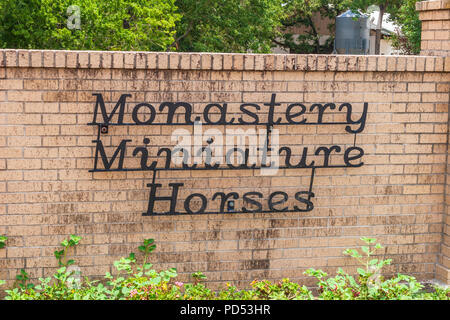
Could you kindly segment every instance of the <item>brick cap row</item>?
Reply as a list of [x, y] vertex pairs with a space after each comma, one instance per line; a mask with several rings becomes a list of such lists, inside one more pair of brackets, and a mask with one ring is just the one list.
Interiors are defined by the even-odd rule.
[[450, 0], [433, 0], [431, 1], [426, 1], [416, 2], [416, 10], [419, 11], [437, 10], [446, 9], [450, 9]]
[[310, 55], [288, 54], [208, 53], [143, 52], [125, 51], [79, 51], [57, 50], [28, 50], [0, 49], [0, 67], [30, 67], [100, 69], [133, 69], [166, 70], [200, 70], [235, 71], [356, 71], [374, 71], [450, 72], [450, 57], [435, 56], [375, 55]]

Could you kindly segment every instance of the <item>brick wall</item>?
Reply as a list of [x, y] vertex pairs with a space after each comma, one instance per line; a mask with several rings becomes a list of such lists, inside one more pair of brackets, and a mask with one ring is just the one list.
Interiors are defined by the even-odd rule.
[[419, 17], [422, 22], [421, 47], [421, 55], [433, 55], [442, 56], [450, 54], [450, 0], [435, 0], [433, 1], [424, 1], [416, 3], [416, 10], [419, 11]]
[[[416, 8], [419, 12], [419, 17], [422, 22], [421, 47], [421, 55], [428, 55], [450, 56], [450, 0], [441, 0], [437, 1], [424, 1], [416, 3]], [[436, 278], [445, 283], [450, 283], [450, 227], [450, 209], [449, 186], [450, 182], [449, 177], [450, 169], [447, 164], [445, 192], [445, 202], [443, 222], [443, 230], [441, 246], [436, 267]], [[445, 69], [449, 69], [450, 59], [446, 58], [446, 64]]]
[[[21, 268], [26, 268], [34, 278], [47, 275], [57, 267], [53, 255], [60, 241], [70, 234], [80, 235], [83, 239], [73, 254], [84, 275], [101, 276], [110, 269], [113, 261], [134, 251], [144, 238], [155, 238], [157, 247], [151, 258], [156, 268], [176, 267], [185, 281], [189, 274], [199, 270], [206, 274], [213, 288], [228, 281], [245, 287], [255, 278], [279, 279], [285, 276], [309, 285], [315, 282], [301, 274], [308, 267], [321, 268], [333, 274], [339, 266], [354, 273], [357, 266], [341, 253], [345, 248], [359, 246], [361, 236], [374, 236], [386, 247], [384, 257], [394, 259], [386, 273], [404, 272], [425, 280], [447, 271], [442, 250], [446, 186], [450, 57], [443, 57], [204, 54], [1, 50], [0, 55], [0, 233], [9, 236], [8, 248], [0, 250], [0, 279], [12, 280]], [[165, 101], [182, 101], [190, 103], [199, 115], [207, 103], [228, 103], [229, 116], [239, 117], [241, 103], [257, 103], [262, 107], [276, 93], [282, 115], [288, 103], [301, 103], [308, 107], [315, 103], [351, 103], [359, 115], [364, 102], [368, 103], [367, 123], [363, 131], [355, 136], [346, 132], [343, 125], [278, 126], [281, 145], [290, 146], [298, 158], [302, 146], [308, 146], [311, 153], [316, 146], [350, 146], [354, 144], [364, 149], [363, 166], [358, 168], [317, 168], [313, 187], [315, 208], [308, 212], [259, 213], [161, 216], [141, 216], [147, 209], [152, 172], [88, 172], [94, 166], [96, 127], [87, 125], [92, 120], [96, 98], [92, 93], [101, 93], [110, 111], [123, 93], [131, 94], [126, 103], [126, 118], [137, 103], [146, 102], [156, 106]], [[281, 190], [292, 196], [296, 191], [308, 189], [311, 171], [307, 169], [281, 169], [276, 176], [261, 176], [257, 170], [159, 171], [156, 182], [162, 184], [159, 195], [170, 195], [169, 182], [181, 182], [185, 184], [180, 193], [180, 200], [195, 192], [202, 192], [210, 200], [215, 192], [238, 192], [261, 191], [264, 202], [272, 191]], [[107, 134], [101, 135], [108, 157], [122, 139], [131, 139], [130, 146], [141, 146], [144, 138], [151, 138], [150, 156], [154, 158], [158, 147], [171, 145], [171, 133], [180, 126], [110, 126]], [[342, 112], [334, 110], [324, 114], [324, 121], [345, 121]], [[138, 162], [129, 149], [126, 158], [131, 164]], [[163, 202], [160, 210], [168, 210]]]

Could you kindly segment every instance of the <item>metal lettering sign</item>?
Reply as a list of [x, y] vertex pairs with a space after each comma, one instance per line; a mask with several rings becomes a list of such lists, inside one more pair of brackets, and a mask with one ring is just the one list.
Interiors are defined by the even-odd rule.
[[[298, 102], [285, 104], [284, 117], [279, 116], [281, 103], [276, 103], [276, 93], [271, 94], [271, 100], [261, 105], [254, 103], [243, 103], [239, 105], [240, 116], [230, 117], [227, 103], [211, 103], [204, 106], [200, 116], [194, 117], [194, 107], [188, 102], [163, 102], [157, 107], [145, 102], [139, 103], [134, 106], [131, 113], [131, 121], [125, 123], [125, 112], [127, 100], [132, 94], [122, 94], [109, 113], [101, 93], [93, 93], [96, 98], [92, 121], [88, 125], [97, 126], [97, 139], [92, 141], [95, 145], [94, 167], [89, 172], [142, 171], [153, 171], [152, 183], [146, 184], [150, 191], [147, 211], [143, 215], [215, 214], [232, 213], [304, 212], [313, 210], [314, 206], [312, 199], [315, 195], [312, 191], [315, 172], [317, 168], [353, 168], [363, 166], [364, 150], [356, 145], [356, 135], [364, 130], [367, 116], [368, 103], [363, 103], [363, 110], [356, 115], [351, 104], [315, 103], [308, 107]], [[268, 210], [262, 207], [263, 194], [257, 191], [247, 192], [243, 194], [241, 199], [252, 207], [244, 205], [239, 209], [234, 208], [234, 200], [241, 198], [237, 192], [216, 192], [210, 201], [220, 200], [219, 211], [208, 211], [208, 198], [200, 193], [192, 193], [184, 201], [184, 212], [175, 211], [180, 189], [184, 183], [168, 183], [171, 190], [171, 196], [158, 196], [158, 189], [163, 185], [156, 182], [157, 171], [196, 170], [252, 170], [256, 169], [265, 170], [276, 169], [310, 169], [311, 175], [308, 190], [298, 191], [294, 197], [297, 203], [292, 209], [284, 205], [288, 200], [288, 193], [281, 191], [272, 192], [267, 199]], [[122, 139], [112, 154], [108, 156], [101, 138], [101, 134], [107, 134], [110, 126], [181, 126], [194, 126], [194, 147], [195, 151], [191, 151], [190, 144], [173, 148], [162, 147], [157, 150], [157, 160], [149, 161], [150, 138], [145, 137], [141, 145], [133, 148], [132, 153], [134, 166], [125, 161], [131, 139]], [[342, 125], [345, 132], [354, 135], [353, 146], [343, 147], [336, 145], [315, 147], [313, 154], [320, 157], [321, 161], [308, 159], [308, 147], [303, 147], [299, 161], [292, 163], [293, 150], [288, 146], [280, 146], [272, 141], [277, 126], [310, 126], [312, 125]], [[236, 129], [233, 133], [243, 139], [255, 139], [247, 146], [238, 146], [230, 145], [224, 152], [219, 152], [225, 145], [221, 132], [214, 131], [204, 145], [203, 140], [196, 139], [196, 131], [202, 130], [202, 126], [219, 126], [239, 128], [243, 126], [261, 127], [257, 131]], [[326, 121], [324, 115], [333, 110], [346, 120], [341, 122]], [[156, 201], [168, 203], [169, 212], [155, 212]], [[331, 164], [330, 156], [339, 156], [340, 164]], [[191, 205], [193, 201], [201, 205], [194, 211]], [[241, 159], [237, 166], [233, 159], [237, 158]], [[278, 157], [285, 157], [283, 162]], [[277, 161], [271, 161], [274, 156]]]

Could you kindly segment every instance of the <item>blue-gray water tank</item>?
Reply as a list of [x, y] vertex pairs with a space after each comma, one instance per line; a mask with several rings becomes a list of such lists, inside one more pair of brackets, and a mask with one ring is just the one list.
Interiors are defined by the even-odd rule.
[[336, 17], [336, 31], [334, 47], [334, 51], [340, 54], [368, 54], [370, 43], [370, 35], [368, 22], [368, 16], [363, 14], [355, 13], [349, 10]]

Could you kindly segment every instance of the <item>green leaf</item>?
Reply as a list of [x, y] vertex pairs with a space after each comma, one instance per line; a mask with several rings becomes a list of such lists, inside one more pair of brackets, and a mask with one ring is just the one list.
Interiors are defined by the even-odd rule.
[[152, 285], [156, 285], [160, 284], [162, 279], [160, 278], [162, 277], [158, 276], [149, 280]]
[[360, 258], [362, 257], [360, 253], [357, 250], [353, 249], [345, 249], [343, 253], [347, 255], [351, 255], [349, 256], [356, 258]]
[[70, 240], [76, 244], [80, 243], [79, 242], [82, 238], [79, 236], [74, 235], [70, 235]]
[[7, 239], [8, 238], [4, 236], [0, 236], [0, 249], [5, 247], [6, 243], [5, 243]]
[[392, 259], [385, 259], [387, 260], [383, 260], [383, 265], [390, 265], [392, 261]]
[[153, 243], [154, 241], [154, 239], [144, 239], [144, 245], [147, 246]]
[[374, 238], [363, 237], [359, 239], [361, 239], [361, 240], [368, 244], [371, 244], [376, 242], [376, 239]]
[[365, 270], [361, 268], [357, 268], [357, 272], [362, 276], [368, 275], [367, 274]]
[[153, 265], [150, 263], [145, 263], [144, 266], [144, 270], [148, 270], [148, 269], [152, 268]]
[[128, 296], [131, 291], [132, 290], [126, 287], [123, 287], [121, 291], [123, 295], [124, 294], [126, 296]]

